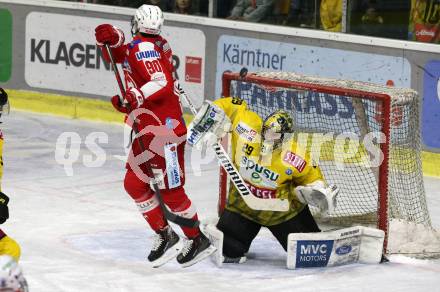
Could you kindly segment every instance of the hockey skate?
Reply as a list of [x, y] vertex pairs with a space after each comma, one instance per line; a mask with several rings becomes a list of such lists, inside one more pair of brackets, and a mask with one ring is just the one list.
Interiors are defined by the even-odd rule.
[[181, 249], [180, 239], [178, 235], [173, 231], [171, 227], [167, 226], [166, 228], [156, 233], [150, 254], [148, 255], [148, 259], [151, 263], [154, 268], [160, 267], [162, 265], [166, 263], [172, 259], [176, 257]]
[[177, 257], [177, 262], [183, 266], [181, 267], [187, 267], [192, 265], [204, 259], [210, 255], [215, 252], [216, 248], [211, 244], [209, 239], [201, 232], [200, 235], [192, 240], [188, 240], [181, 252]]

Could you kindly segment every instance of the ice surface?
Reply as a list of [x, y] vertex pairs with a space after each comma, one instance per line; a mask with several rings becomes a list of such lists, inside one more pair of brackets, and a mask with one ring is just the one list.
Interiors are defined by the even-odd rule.
[[[11, 197], [10, 207], [11, 219], [1, 227], [21, 244], [22, 250], [21, 264], [29, 283], [31, 291], [187, 291], [339, 291], [440, 291], [440, 260], [418, 260], [400, 256], [392, 256], [390, 263], [375, 265], [352, 265], [327, 269], [289, 270], [285, 269], [285, 253], [267, 231], [263, 230], [252, 244], [248, 262], [241, 265], [228, 265], [220, 270], [209, 260], [185, 269], [172, 262], [158, 269], [150, 268], [145, 259], [151, 240], [152, 234], [132, 201], [123, 190], [124, 163], [114, 155], [124, 155], [123, 127], [119, 125], [81, 121], [21, 112], [12, 112], [2, 123], [5, 138], [3, 191]], [[187, 152], [187, 192], [197, 206], [201, 219], [209, 220], [215, 217], [217, 200], [218, 168], [214, 160], [207, 164], [200, 165], [200, 154]], [[82, 140], [79, 160], [72, 165], [73, 176], [67, 176], [63, 166], [55, 161], [56, 141], [63, 132], [77, 132]], [[100, 145], [106, 152], [106, 162], [100, 167], [86, 167], [82, 161], [84, 155], [92, 154], [84, 144], [85, 138], [93, 132], [104, 132], [108, 137], [108, 143]], [[429, 207], [434, 225], [440, 227], [440, 179], [425, 178]], [[194, 176], [198, 171], [200, 167], [202, 176]]]

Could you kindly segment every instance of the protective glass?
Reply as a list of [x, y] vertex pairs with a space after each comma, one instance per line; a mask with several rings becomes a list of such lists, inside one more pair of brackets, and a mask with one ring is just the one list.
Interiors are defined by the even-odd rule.
[[135, 36], [139, 30], [137, 21], [136, 20], [135, 16], [134, 15], [131, 19], [131, 32], [132, 36]]

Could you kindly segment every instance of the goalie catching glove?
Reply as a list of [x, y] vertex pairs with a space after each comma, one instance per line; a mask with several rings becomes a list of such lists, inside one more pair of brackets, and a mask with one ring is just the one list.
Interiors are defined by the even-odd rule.
[[336, 198], [339, 193], [339, 189], [336, 185], [332, 185], [326, 186], [324, 182], [320, 180], [314, 182], [304, 186], [299, 186], [295, 188], [295, 192], [298, 199], [301, 203], [310, 205], [316, 207], [320, 209], [321, 213], [326, 214], [331, 213], [336, 207]]
[[199, 149], [203, 148], [203, 145], [210, 146], [214, 144], [229, 132], [231, 128], [231, 122], [222, 109], [209, 101], [205, 101], [205, 102], [188, 127], [188, 132], [189, 132], [187, 140], [188, 144]]

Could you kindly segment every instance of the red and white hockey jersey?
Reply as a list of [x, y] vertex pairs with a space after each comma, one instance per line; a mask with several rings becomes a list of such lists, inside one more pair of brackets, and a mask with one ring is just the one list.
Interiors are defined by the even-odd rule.
[[[148, 113], [144, 113], [137, 117], [138, 122], [138, 131], [142, 133], [144, 144], [157, 154], [162, 155], [162, 147], [156, 147], [156, 150], [152, 144], [162, 145], [170, 143], [175, 143], [179, 144], [184, 141], [184, 137], [187, 131], [182, 114], [182, 109], [179, 101], [179, 97], [174, 93], [174, 80], [173, 75], [174, 69], [172, 63], [172, 51], [167, 41], [160, 36], [153, 36], [149, 37], [139, 36], [135, 36], [131, 42], [120, 47], [112, 49], [115, 61], [122, 64], [124, 71], [126, 88], [135, 87], [141, 91], [144, 96], [144, 100], [140, 108], [146, 109]], [[137, 155], [141, 153], [138, 143], [132, 143], [133, 154]], [[109, 60], [107, 53], [103, 49], [103, 55], [105, 59]]]
[[[182, 115], [182, 110], [180, 105], [179, 98], [174, 92], [174, 80], [173, 75], [174, 69], [172, 63], [172, 51], [167, 41], [160, 36], [147, 37], [141, 36], [135, 36], [131, 42], [120, 47], [112, 49], [116, 63], [122, 63], [124, 71], [126, 88], [135, 87], [143, 93], [145, 100], [142, 107], [153, 112], [156, 117], [150, 117], [146, 119], [141, 119], [141, 129], [148, 125], [158, 125], [159, 120], [161, 125], [170, 126], [171, 121], [177, 121], [180, 123], [174, 127], [174, 135], [181, 136], [186, 134], [186, 128], [183, 122]], [[104, 58], [109, 59], [104, 49], [103, 51]]]

